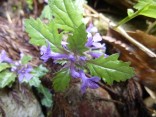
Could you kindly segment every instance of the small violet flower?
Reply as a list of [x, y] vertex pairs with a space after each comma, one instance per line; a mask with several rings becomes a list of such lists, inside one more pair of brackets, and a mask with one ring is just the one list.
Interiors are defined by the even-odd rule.
[[84, 93], [88, 87], [92, 89], [95, 89], [99, 87], [97, 83], [100, 81], [100, 78], [95, 76], [90, 78], [88, 78], [82, 70], [78, 73], [80, 74], [80, 78], [82, 79], [81, 92]]
[[18, 75], [19, 82], [22, 82], [24, 79], [29, 80], [33, 77], [33, 75], [29, 73], [34, 69], [30, 66], [28, 65], [23, 67], [17, 71]]
[[0, 63], [4, 62], [11, 63], [12, 63], [12, 59], [9, 58], [6, 53], [5, 50], [2, 50], [0, 54]]
[[[31, 66], [27, 64], [23, 65], [21, 62], [21, 60], [17, 61], [12, 62], [12, 64], [11, 71], [17, 73], [19, 82], [21, 83], [24, 79], [29, 80], [34, 76], [31, 74], [32, 69], [33, 70], [32, 66]], [[25, 56], [24, 55], [22, 52], [20, 55], [21, 59]]]

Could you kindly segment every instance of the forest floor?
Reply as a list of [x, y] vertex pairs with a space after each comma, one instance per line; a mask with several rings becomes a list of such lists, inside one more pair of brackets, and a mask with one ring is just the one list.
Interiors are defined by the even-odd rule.
[[[103, 117], [104, 114], [107, 117], [147, 117], [149, 116], [156, 117], [156, 97], [155, 93], [156, 89], [156, 61], [155, 57], [151, 57], [149, 53], [140, 48], [140, 46], [133, 41], [128, 40], [126, 36], [122, 35], [122, 31], [117, 31], [108, 26], [110, 21], [117, 22], [126, 16], [126, 10], [128, 7], [132, 7], [132, 4], [121, 4], [119, 1], [118, 4], [114, 3], [107, 2], [104, 0], [95, 0], [97, 1], [88, 0], [89, 5], [85, 5], [85, 11], [84, 20], [92, 20], [99, 30], [103, 37], [103, 43], [105, 43], [107, 48], [107, 54], [120, 53], [120, 60], [127, 62], [131, 62], [131, 66], [135, 69], [136, 76], [132, 78], [127, 81], [118, 83], [117, 82], [110, 86], [104, 83], [99, 90], [94, 92], [90, 91], [85, 95], [79, 94], [77, 90], [80, 87], [78, 83], [74, 88], [69, 89], [68, 94], [62, 93], [56, 93], [53, 98], [54, 104], [53, 108], [42, 107], [42, 110], [45, 116], [50, 117]], [[33, 0], [32, 6], [23, 0], [0, 0], [0, 50], [5, 49], [12, 58], [16, 60], [19, 59], [19, 55], [20, 51], [28, 53], [37, 58], [32, 64], [37, 64], [41, 62], [38, 58], [39, 53], [39, 49], [29, 44], [29, 37], [25, 32], [23, 23], [26, 18], [32, 17], [36, 18], [40, 16], [42, 12], [43, 8], [46, 4], [43, 0]], [[127, 24], [123, 26], [124, 32], [125, 32], [141, 45], [145, 46], [150, 52], [156, 53], [156, 36], [155, 38], [156, 33], [153, 24], [154, 20], [143, 17], [138, 17], [133, 20]], [[42, 81], [45, 86], [51, 90], [51, 85], [47, 77]], [[40, 98], [35, 92], [34, 88], [33, 91], [39, 102]], [[104, 38], [106, 34], [112, 37], [111, 39]], [[102, 109], [96, 112], [96, 108]], [[53, 66], [53, 70], [57, 66]], [[74, 116], [73, 112], [77, 113]], [[47, 65], [48, 67], [52, 66]]]

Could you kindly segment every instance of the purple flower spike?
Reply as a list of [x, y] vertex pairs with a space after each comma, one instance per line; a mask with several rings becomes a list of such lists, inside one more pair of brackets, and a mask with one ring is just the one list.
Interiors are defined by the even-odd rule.
[[29, 73], [34, 69], [30, 66], [24, 66], [26, 67], [22, 67], [19, 71], [18, 69], [18, 73], [17, 71], [18, 75], [19, 82], [22, 82], [24, 80], [22, 79], [30, 80], [33, 76]]
[[98, 82], [100, 81], [100, 78], [95, 76], [90, 78], [86, 77], [85, 73], [82, 71], [78, 72], [80, 73], [80, 76], [82, 80], [81, 91], [82, 93], [86, 93], [85, 92], [88, 87], [92, 89], [95, 89], [99, 87], [97, 83]]
[[45, 62], [47, 62], [49, 58], [53, 57], [52, 56], [51, 47], [50, 49], [50, 44], [48, 44], [47, 48], [46, 46], [42, 46], [40, 49], [40, 54], [43, 56], [39, 57]]
[[11, 63], [12, 63], [12, 59], [9, 58], [6, 53], [5, 50], [2, 50], [0, 54], [0, 63], [4, 62]]

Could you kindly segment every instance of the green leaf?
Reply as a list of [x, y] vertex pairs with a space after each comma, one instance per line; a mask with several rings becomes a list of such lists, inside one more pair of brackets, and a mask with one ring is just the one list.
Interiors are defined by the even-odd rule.
[[40, 65], [40, 66], [34, 69], [33, 70], [31, 74], [33, 75], [33, 79], [32, 77], [29, 81], [26, 82], [28, 82], [30, 86], [39, 87], [41, 83], [40, 78], [42, 78], [45, 74], [46, 76], [46, 74], [48, 71], [48, 69], [42, 65]]
[[90, 71], [91, 75], [100, 77], [106, 82], [109, 84], [112, 84], [114, 80], [115, 81], [120, 82], [120, 81], [124, 81], [134, 76], [134, 73], [133, 68], [129, 67], [129, 63], [124, 62], [117, 60], [119, 55], [117, 54], [113, 54], [115, 55], [112, 55], [106, 58], [102, 57], [92, 60], [89, 60], [87, 63], [87, 65]]
[[74, 31], [75, 28], [79, 27], [82, 23], [82, 14], [83, 13], [79, 12], [78, 7], [74, 4], [72, 0], [49, 0], [48, 2], [52, 13], [55, 18], [55, 22], [56, 22], [59, 28], [64, 29], [67, 31]]
[[42, 19], [47, 18], [48, 20], [52, 20], [52, 13], [51, 13], [49, 5], [46, 5], [42, 11], [40, 18]]
[[138, 0], [138, 3], [133, 6], [135, 9], [139, 10], [145, 7], [146, 5], [151, 4], [155, 1], [153, 0]]
[[153, 18], [156, 18], [156, 13], [155, 15], [156, 9], [156, 0], [139, 0], [138, 3], [133, 7], [139, 11], [139, 14], [137, 15], [142, 15]]
[[45, 76], [48, 71], [48, 69], [41, 64], [42, 65], [40, 65], [37, 67], [33, 69], [32, 74], [35, 78], [36, 77], [40, 78], [44, 76], [44, 74]]
[[10, 65], [6, 63], [0, 63], [0, 72], [8, 68], [10, 68]]
[[123, 24], [136, 17], [139, 15], [142, 15], [153, 18], [156, 18], [156, 13], [155, 15], [156, 9], [156, 0], [139, 0], [137, 4], [135, 5], [134, 6], [135, 9], [137, 9], [137, 11], [129, 15], [118, 23], [115, 27], [117, 27]]
[[25, 82], [28, 82], [29, 86], [39, 87], [41, 83], [40, 79], [38, 77], [34, 77], [32, 78], [28, 81]]
[[78, 53], [81, 54], [88, 49], [85, 47], [85, 44], [87, 40], [87, 33], [86, 33], [84, 24], [81, 24], [78, 28], [74, 29], [76, 30], [74, 31], [72, 36], [69, 36], [68, 41], [69, 45], [68, 43], [68, 48], [74, 52], [74, 53]]
[[64, 69], [60, 71], [59, 71], [53, 79], [53, 84], [54, 90], [60, 92], [58, 91], [63, 91], [69, 87], [69, 83], [71, 78], [69, 72], [69, 70], [68, 69]]
[[16, 76], [17, 75], [12, 72], [10, 72], [7, 70], [4, 71], [0, 72], [0, 88], [5, 88], [3, 87], [8, 86], [15, 81]]
[[83, 14], [84, 11], [83, 4], [87, 4], [87, 1], [85, 0], [72, 0], [75, 5], [77, 8], [79, 12]]
[[29, 35], [31, 37], [30, 42], [30, 43], [34, 45], [41, 46], [46, 44], [46, 42], [50, 42], [51, 47], [54, 52], [60, 52], [62, 48], [61, 42], [62, 38], [61, 40], [61, 35], [59, 34], [58, 33], [55, 23], [53, 21], [51, 22], [50, 23], [48, 26], [45, 24], [39, 19], [35, 20], [32, 18], [30, 19], [26, 19], [25, 21], [25, 25], [26, 31]]
[[26, 64], [30, 61], [32, 60], [32, 56], [28, 55], [24, 55], [21, 60], [22, 65], [23, 64]]
[[39, 93], [43, 94], [44, 97], [43, 97], [41, 101], [42, 105], [46, 106], [47, 107], [51, 107], [53, 103], [52, 99], [52, 95], [48, 89], [42, 85], [40, 85], [37, 89]]
[[156, 18], [156, 4], [152, 5], [151, 5], [147, 8], [143, 10], [139, 13], [141, 15], [153, 18]]

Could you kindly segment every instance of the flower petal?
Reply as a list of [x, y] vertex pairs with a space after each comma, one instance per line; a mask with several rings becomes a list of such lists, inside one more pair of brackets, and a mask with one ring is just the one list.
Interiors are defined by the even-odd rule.
[[89, 53], [93, 58], [98, 58], [104, 54], [101, 52], [95, 52], [93, 51]]
[[52, 52], [51, 56], [54, 60], [67, 59], [68, 59], [68, 55], [59, 53], [56, 53]]
[[93, 32], [94, 33], [98, 32], [97, 28], [92, 25], [94, 24], [90, 23], [89, 26], [86, 31], [92, 33]]
[[70, 66], [70, 72], [72, 77], [75, 78], [79, 78], [80, 76], [79, 72], [77, 72], [73, 64]]
[[18, 77], [19, 82], [21, 83], [23, 81], [24, 75], [23, 74], [19, 74]]
[[68, 59], [73, 62], [75, 62], [76, 59], [75, 59], [74, 55], [69, 55]]
[[29, 81], [33, 76], [32, 74], [28, 73], [25, 74], [25, 79]]
[[31, 66], [29, 65], [30, 66], [25, 66], [21, 68], [21, 69], [17, 71], [18, 75], [19, 82], [22, 82], [24, 78], [27, 80], [29, 80], [33, 77], [32, 74], [29, 73], [33, 70]]
[[99, 33], [96, 33], [93, 37], [93, 41], [96, 42], [102, 41], [102, 38]]
[[50, 44], [48, 44], [47, 48], [46, 46], [42, 46], [40, 49], [40, 54], [43, 56], [39, 57], [45, 62], [47, 62], [50, 57], [51, 59], [52, 54], [50, 46]]
[[84, 45], [87, 47], [91, 47], [93, 43], [93, 41], [92, 37], [89, 37], [86, 44]]
[[98, 88], [99, 87], [97, 83], [98, 82], [100, 81], [100, 78], [95, 76], [90, 78], [88, 78], [82, 70], [78, 73], [80, 73], [80, 76], [82, 80], [81, 91], [83, 94], [86, 90], [86, 88], [89, 88], [87, 87], [94, 89]]
[[2, 50], [0, 56], [0, 63], [3, 62], [12, 63], [13, 62], [12, 59], [9, 58], [6, 53], [5, 50]]

